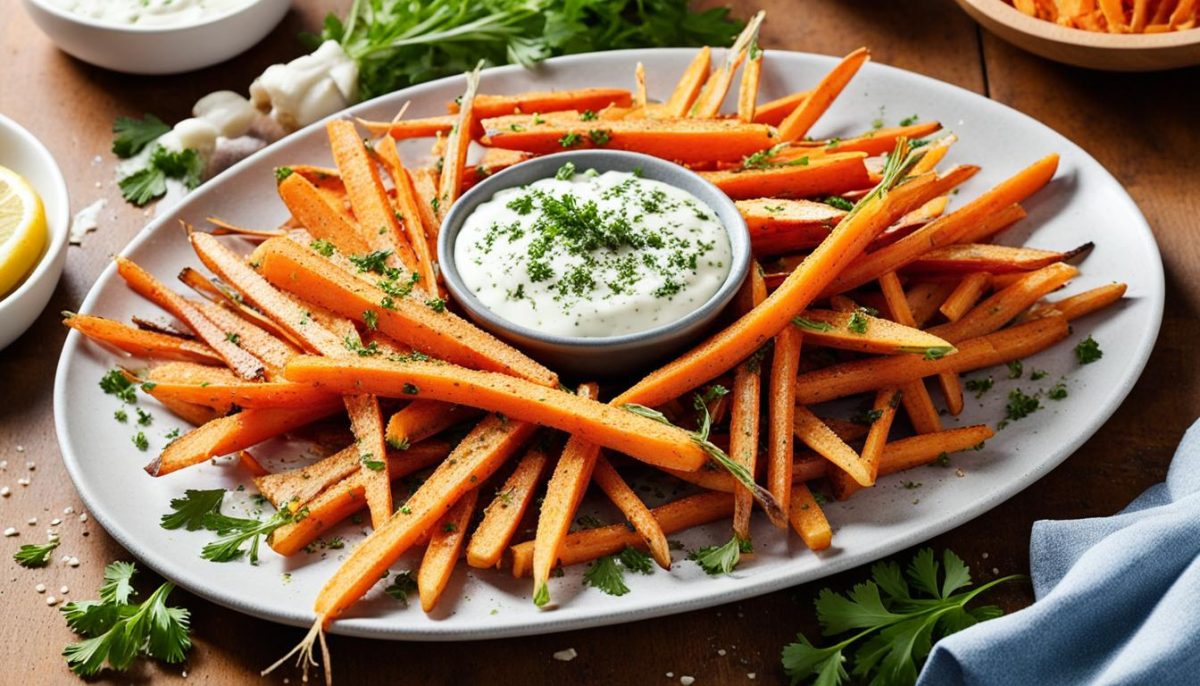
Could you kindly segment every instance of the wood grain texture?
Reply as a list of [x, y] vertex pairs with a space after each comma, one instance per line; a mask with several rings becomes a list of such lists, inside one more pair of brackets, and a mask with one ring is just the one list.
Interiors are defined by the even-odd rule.
[[[1082, 144], [1124, 182], [1152, 223], [1164, 252], [1168, 281], [1167, 316], [1157, 348], [1139, 385], [1110, 422], [1063, 466], [992, 512], [931, 542], [958, 551], [981, 578], [1027, 571], [1028, 529], [1035, 519], [1109, 515], [1162, 477], [1179, 436], [1200, 410], [1200, 370], [1195, 366], [1194, 343], [1200, 335], [1200, 247], [1195, 240], [1194, 218], [1200, 215], [1194, 172], [1200, 140], [1188, 123], [1200, 113], [1199, 70], [1134, 76], [1093, 73], [1043, 61], [985, 35], [948, 0], [732, 0], [736, 13], [744, 17], [760, 7], [769, 11], [764, 47], [841, 55], [867, 44], [877, 60], [982, 92], [1028, 113]], [[113, 179], [109, 129], [114, 116], [151, 110], [170, 122], [186, 116], [196, 98], [219, 87], [243, 91], [265, 66], [302, 54], [296, 33], [317, 28], [325, 11], [350, 3], [297, 0], [293, 11], [262, 44], [228, 63], [182, 77], [127, 77], [90, 67], [57, 51], [20, 10], [0, 21], [0, 110], [29, 128], [45, 142], [63, 166], [75, 211], [102, 197], [109, 199], [98, 230], [69, 251], [66, 272], [48, 309], [29, 332], [0, 354], [0, 459], [9, 461], [0, 481], [15, 490], [0, 502], [0, 527], [16, 526], [22, 534], [0, 544], [0, 655], [12, 675], [16, 665], [38, 665], [23, 684], [76, 684], [58, 654], [72, 635], [34, 585], [69, 586], [68, 598], [92, 598], [105, 562], [131, 558], [95, 524], [78, 522], [79, 502], [59, 460], [52, 416], [52, 379], [65, 332], [55, 313], [76, 308], [111, 256], [141, 229], [148, 217], [121, 201]], [[826, 580], [726, 606], [627, 625], [528, 638], [457, 644], [394, 643], [330, 637], [338, 680], [353, 684], [677, 683], [681, 675], [695, 676], [698, 684], [785, 684], [778, 662], [779, 649], [799, 631], [817, 635], [812, 602], [819, 587], [845, 588], [863, 579], [866, 570], [855, 570]], [[185, 666], [165, 667], [144, 663], [118, 680], [108, 673], [98, 683], [183, 683], [218, 684], [259, 683], [258, 671], [297, 642], [303, 632], [244, 616], [178, 591], [174, 600], [192, 609], [196, 645]], [[41, 539], [54, 517], [63, 517], [61, 553], [79, 557], [78, 569], [57, 564], [39, 572], [18, 568], [10, 557], [18, 544]], [[1011, 584], [994, 596], [1009, 611], [1030, 603], [1030, 589]], [[569, 647], [579, 652], [573, 662], [556, 662], [551, 654]], [[299, 676], [285, 671], [264, 681], [276, 683]], [[145, 572], [143, 589], [158, 581]], [[28, 488], [16, 485], [26, 475], [33, 480]]]

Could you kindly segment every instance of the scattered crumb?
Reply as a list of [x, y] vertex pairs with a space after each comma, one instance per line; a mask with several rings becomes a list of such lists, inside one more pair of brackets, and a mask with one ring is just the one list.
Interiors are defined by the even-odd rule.
[[88, 517], [87, 513], [81, 513], [79, 516], [79, 521], [82, 522], [86, 522], [88, 521]]
[[59, 592], [62, 595], [67, 595], [69, 592], [69, 588], [65, 585], [60, 587]]
[[17, 483], [22, 486], [26, 487], [30, 485], [31, 481], [28, 477], [18, 479]]
[[682, 686], [692, 686], [695, 682], [695, 678], [692, 676], [685, 675], [680, 677], [679, 681]]
[[[81, 245], [85, 235], [98, 228], [98, 215], [107, 203], [106, 199], [101, 198], [76, 213], [71, 223], [69, 233], [69, 245]], [[96, 186], [99, 187], [99, 181]]]
[[955, 472], [956, 476], [959, 478], [965, 477], [965, 473], [961, 468], [957, 468]]
[[19, 453], [24, 453], [25, 449], [23, 445], [17, 445], [15, 449]]
[[674, 673], [669, 671], [670, 672], [666, 672], [665, 676], [668, 678], [672, 678], [674, 677]]
[[11, 490], [9, 486], [5, 486], [0, 489], [0, 497], [9, 497], [11, 494]]
[[1000, 571], [998, 568], [994, 567], [993, 566], [992, 571], [993, 575], [999, 575]]
[[558, 651], [553, 654], [553, 658], [556, 660], [567, 662], [577, 658], [577, 651], [573, 648], [569, 648], [567, 649]]
[[981, 558], [984, 559], [988, 559], [989, 557], [989, 553], [985, 552], [984, 551], [981, 555]]
[[30, 526], [36, 526], [38, 521], [36, 517], [31, 517], [26, 523]]
[[35, 591], [40, 594], [45, 593], [47, 589], [45, 585], [40, 583], [35, 586]]
[[46, 597], [45, 601], [47, 606], [54, 606], [58, 604], [58, 597], [51, 595]]
[[74, 568], [80, 566], [80, 562], [77, 557], [71, 556], [67, 561], [67, 565]]
[[716, 653], [720, 656], [725, 656], [728, 652], [724, 649], [719, 649]]
[[754, 672], [750, 672], [746, 674], [747, 678], [751, 680], [755, 680], [756, 678], [756, 673]]
[[67, 506], [67, 507], [63, 509], [63, 514], [68, 515], [73, 514], [75, 510], [72, 506]]
[[4, 530], [4, 537], [13, 537], [18, 535], [17, 529], [13, 527], [9, 527]]
[[26, 467], [29, 471], [33, 471], [36, 469], [36, 465], [34, 462], [30, 461], [26, 463]]
[[62, 520], [60, 518], [56, 518], [51, 521], [51, 526], [56, 526], [60, 525]]

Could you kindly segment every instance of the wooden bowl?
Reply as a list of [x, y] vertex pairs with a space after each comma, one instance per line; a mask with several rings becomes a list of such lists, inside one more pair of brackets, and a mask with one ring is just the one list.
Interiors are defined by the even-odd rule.
[[1118, 34], [1100, 33], [1065, 27], [1026, 15], [1002, 0], [956, 0], [960, 7], [984, 27], [1001, 38], [1023, 49], [1049, 59], [1077, 66], [1108, 71], [1156, 71], [1200, 64], [1200, 28], [1159, 34]]

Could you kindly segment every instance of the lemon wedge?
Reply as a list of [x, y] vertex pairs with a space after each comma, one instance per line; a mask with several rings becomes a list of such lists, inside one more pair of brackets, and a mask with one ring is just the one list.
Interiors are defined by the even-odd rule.
[[47, 240], [47, 229], [43, 205], [39, 196], [30, 184], [18, 174], [0, 165], [0, 298], [9, 293], [32, 271], [42, 256]]

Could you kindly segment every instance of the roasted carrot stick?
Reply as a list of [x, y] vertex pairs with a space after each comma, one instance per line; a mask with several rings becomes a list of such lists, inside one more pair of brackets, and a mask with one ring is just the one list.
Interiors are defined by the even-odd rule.
[[530, 504], [534, 501], [538, 484], [544, 474], [550, 458], [544, 446], [536, 444], [528, 449], [502, 487], [496, 490], [495, 497], [485, 510], [482, 520], [472, 535], [467, 547], [467, 561], [470, 566], [478, 568], [494, 567], [499, 563]]
[[906, 273], [941, 275], [953, 275], [975, 272], [985, 272], [996, 274], [1033, 271], [1054, 263], [1068, 261], [1090, 250], [1094, 246], [1091, 242], [1066, 252], [986, 244], [959, 243], [930, 250], [906, 267]]
[[227, 412], [232, 405], [244, 408], [303, 408], [315, 402], [322, 402], [330, 399], [330, 394], [304, 385], [278, 381], [264, 382], [247, 382], [231, 374], [233, 379], [218, 381], [204, 381], [193, 383], [155, 379], [152, 373], [150, 380], [158, 391], [157, 398], [169, 398], [183, 402], [207, 406]]
[[870, 177], [863, 163], [863, 153], [847, 153], [814, 158], [802, 164], [785, 164], [758, 168], [700, 172], [702, 176], [736, 200], [767, 197], [776, 198], [799, 198], [840, 194], [848, 191], [866, 188], [871, 185]]
[[767, 125], [742, 123], [734, 119], [667, 119], [652, 118], [575, 122], [563, 121], [547, 118], [543, 124], [535, 124], [532, 116], [513, 115], [483, 121], [486, 134], [482, 142], [487, 145], [539, 154], [548, 154], [567, 150], [597, 148], [633, 151], [682, 162], [734, 162], [772, 146], [777, 140]]
[[694, 349], [649, 375], [617, 398], [614, 403], [639, 403], [651, 406], [663, 403], [723, 373], [751, 354], [790, 323], [845, 266], [850, 260], [854, 259], [877, 234], [905, 213], [941, 194], [933, 178], [927, 176], [914, 179], [893, 189], [889, 193], [871, 195], [863, 200], [852, 215], [842, 220], [830, 235], [761, 305]]
[[685, 71], [666, 103], [666, 114], [671, 117], [682, 118], [690, 111], [704, 84], [708, 77], [711, 63], [711, 50], [707, 45], [698, 50], [696, 55]]
[[957, 353], [940, 358], [927, 360], [917, 356], [887, 356], [843, 363], [800, 374], [797, 380], [796, 398], [798, 403], [813, 404], [890, 386], [900, 386], [906, 382], [945, 372], [963, 373], [1029, 356], [1052, 345], [1068, 335], [1068, 325], [1064, 317], [1056, 316], [1033, 321], [959, 343]]
[[152, 476], [163, 476], [177, 470], [250, 447], [268, 439], [335, 413], [342, 407], [341, 399], [335, 398], [300, 409], [249, 409], [239, 413], [216, 419], [185, 434], [167, 446], [159, 457], [146, 466], [145, 470]]
[[734, 73], [746, 57], [747, 53], [756, 42], [758, 32], [765, 14], [761, 10], [751, 18], [727, 52], [724, 62], [708, 78], [696, 102], [689, 112], [689, 116], [702, 119], [716, 117], [732, 83]]
[[608, 447], [652, 464], [695, 470], [707, 461], [706, 454], [687, 432], [617, 407], [582, 398], [566, 392], [502, 374], [472, 370], [445, 363], [416, 361], [398, 362], [376, 358], [336, 359], [302, 356], [291, 361], [285, 371], [289, 379], [302, 383], [310, 383], [335, 392], [360, 392], [390, 397], [440, 400], [503, 413], [511, 417], [577, 434], [581, 439]]
[[805, 406], [795, 406], [794, 423], [794, 430], [796, 437], [810, 448], [850, 475], [863, 486], [873, 485], [872, 477], [857, 453]]
[[1028, 197], [1049, 182], [1057, 169], [1058, 155], [1050, 155], [1026, 168], [952, 213], [944, 216], [894, 243], [857, 260], [836, 277], [823, 294], [827, 296], [854, 288], [877, 278], [884, 273], [901, 268], [933, 248], [958, 242], [962, 234], [988, 217]]
[[[962, 451], [976, 447], [994, 435], [993, 430], [985, 425], [974, 425], [901, 439], [888, 444], [881, 460], [880, 475], [888, 474], [906, 470], [934, 462], [940, 455]], [[839, 474], [836, 469], [829, 472], [829, 480], [835, 499], [844, 500], [863, 487], [843, 473]]]
[[470, 419], [479, 413], [470, 408], [433, 401], [418, 400], [411, 403], [395, 413], [389, 418], [386, 428], [386, 439], [389, 446], [396, 450], [402, 450], [426, 438], [437, 434], [460, 422]]
[[938, 309], [955, 287], [954, 282], [938, 281], [929, 281], [912, 284], [907, 290], [906, 297], [915, 324], [922, 328], [938, 313]]
[[[801, 331], [795, 325], [787, 325], [774, 338], [774, 348], [768, 384], [768, 423], [767, 484], [772, 494], [783, 507], [790, 507], [792, 484], [793, 432], [795, 420], [794, 383], [799, 366], [799, 358], [803, 337]], [[786, 511], [784, 521], [774, 522], [778, 527], [787, 528]]]
[[807, 99], [811, 91], [801, 91], [778, 98], [756, 106], [753, 122], [777, 126]]
[[594, 482], [599, 486], [622, 513], [625, 519], [642, 537], [653, 558], [664, 569], [670, 569], [671, 563], [670, 549], [666, 536], [659, 523], [653, 516], [650, 510], [602, 454], [596, 462], [592, 476]]
[[377, 581], [388, 567], [409, 548], [468, 491], [487, 478], [532, 435], [535, 427], [531, 424], [490, 416], [482, 421], [406, 502], [405, 507], [351, 551], [347, 559], [323, 587], [314, 606], [318, 625], [324, 625], [353, 604]]
[[[511, 114], [524, 113], [545, 113], [572, 110], [597, 112], [611, 106], [620, 107], [630, 107], [632, 103], [632, 94], [626, 89], [596, 87], [568, 90], [546, 91], [534, 91], [513, 95], [498, 95], [480, 94], [476, 95], [474, 105], [477, 119], [490, 118]], [[459, 113], [461, 104], [456, 100], [448, 103], [448, 110], [452, 113]]]
[[789, 510], [789, 518], [793, 528], [810, 550], [817, 551], [826, 549], [830, 546], [832, 539], [832, 531], [829, 523], [822, 510], [805, 483], [796, 483], [791, 491], [791, 498]]
[[417, 270], [418, 266], [415, 256], [398, 222], [386, 192], [376, 164], [353, 123], [345, 120], [334, 120], [327, 124], [331, 150], [356, 218], [360, 235], [372, 250], [390, 251], [389, 261], [397, 262], [410, 272]]
[[897, 408], [901, 400], [899, 388], [892, 387], [881, 390], [877, 393], [872, 408], [872, 420], [861, 453], [861, 459], [873, 482], [877, 476], [882, 457]]
[[[731, 458], [746, 468], [750, 474], [756, 474], [760, 431], [759, 420], [761, 400], [761, 356], [757, 353], [749, 359], [739, 364], [735, 371], [732, 391], [729, 453]], [[743, 314], [751, 310], [766, 298], [766, 288], [759, 265], [755, 261], [751, 266], [750, 273], [738, 296], [738, 311]], [[753, 497], [749, 490], [739, 485], [734, 495], [735, 503], [733, 522], [734, 533], [743, 541], [750, 540], [749, 524], [753, 503]], [[780, 495], [773, 493], [778, 500]]]
[[430, 539], [417, 574], [418, 592], [423, 610], [428, 613], [433, 609], [445, 588], [458, 561], [463, 544], [467, 537], [467, 528], [474, 512], [478, 497], [478, 489], [472, 489], [461, 498], [437, 523], [431, 530]]
[[216, 352], [235, 373], [246, 379], [260, 379], [266, 374], [263, 362], [241, 348], [222, 331], [184, 298], [168, 288], [139, 266], [124, 257], [118, 256], [116, 260], [118, 272], [133, 290], [165, 310], [187, 325], [199, 338]]
[[737, 114], [738, 120], [749, 124], [755, 120], [755, 110], [761, 75], [764, 51], [759, 48], [756, 41], [750, 45], [748, 57], [739, 87]]
[[451, 130], [446, 141], [446, 146], [438, 184], [438, 205], [434, 209], [439, 220], [443, 218], [451, 205], [456, 201], [461, 191], [463, 174], [466, 167], [468, 149], [472, 138], [472, 131], [478, 118], [474, 110], [474, 104], [479, 82], [479, 76], [482, 65], [481, 61], [474, 71], [466, 75], [466, 90], [461, 97], [457, 123]]
[[379, 331], [418, 350], [437, 351], [439, 358], [458, 364], [516, 375], [548, 386], [557, 383], [557, 377], [550, 371], [518, 351], [448, 311], [439, 311], [412, 296], [392, 296], [335, 267], [317, 255], [288, 240], [272, 239], [259, 246], [254, 255], [260, 264], [260, 273], [277, 286], [295, 294], [304, 300], [327, 308], [343, 316], [362, 321], [367, 310], [374, 313]]
[[344, 401], [356, 441], [357, 456], [362, 466], [361, 474], [373, 527], [378, 528], [391, 517], [393, 510], [389, 475], [382, 417], [377, 398], [369, 395], [345, 395]]
[[792, 141], [804, 138], [815, 123], [830, 106], [861, 67], [871, 57], [867, 48], [859, 48], [848, 55], [830, 72], [822, 80], [801, 105], [779, 124], [779, 139], [785, 141]]
[[1092, 289], [1057, 301], [1040, 303], [1032, 308], [1030, 313], [1031, 317], [1049, 316], [1057, 314], [1071, 320], [1081, 317], [1108, 306], [1122, 298], [1127, 288], [1125, 283], [1114, 283]]
[[436, 260], [436, 243], [431, 245], [410, 177], [401, 159], [394, 140], [389, 134], [379, 142], [376, 149], [388, 172], [393, 184], [396, 210], [407, 241], [411, 248], [418, 266], [417, 272], [421, 275], [419, 282], [424, 284], [423, 290], [429, 293], [437, 292], [438, 274]]
[[[891, 151], [895, 146], [897, 140], [902, 137], [913, 141], [930, 135], [941, 129], [940, 122], [932, 121], [894, 127], [882, 128], [850, 138], [817, 143], [830, 152], [862, 152], [872, 156], [881, 155]], [[801, 152], [812, 146], [809, 144], [797, 145], [796, 152]]]
[[300, 174], [292, 173], [279, 184], [278, 191], [282, 200], [294, 218], [315, 237], [331, 242], [340, 251], [347, 254], [363, 254], [370, 251], [370, 247], [360, 234], [359, 230], [340, 209], [332, 204], [313, 184]]
[[940, 307], [939, 311], [950, 321], [956, 321], [981, 298], [990, 286], [992, 277], [990, 273], [984, 272], [972, 272], [962, 279]]
[[398, 119], [391, 121], [372, 121], [357, 119], [358, 124], [362, 126], [373, 136], [389, 136], [395, 140], [403, 140], [413, 138], [433, 137], [439, 134], [448, 134], [459, 118], [454, 114], [421, 118], [407, 119]]
[[917, 328], [907, 312], [903, 319], [911, 323], [904, 324], [874, 316], [861, 309], [851, 311], [805, 310], [795, 320], [796, 325], [804, 332], [809, 342], [821, 346], [860, 352], [890, 354], [904, 353], [925, 354], [946, 354], [952, 352], [953, 346], [947, 341]]
[[1078, 274], [1078, 270], [1070, 265], [1056, 263], [1025, 275], [1021, 279], [997, 292], [977, 305], [959, 320], [931, 328], [929, 332], [952, 341], [981, 336], [996, 331], [1046, 295], [1061, 287]]
[[[904, 407], [915, 430], [919, 433], [930, 433], [940, 431], [942, 426], [940, 418], [923, 380], [918, 379], [900, 385]], [[893, 271], [880, 276], [879, 282], [886, 303], [894, 319], [902, 324], [915, 325], [915, 321], [908, 307], [908, 303], [899, 279]], [[947, 394], [948, 402], [957, 383], [957, 376], [952, 374], [945, 375], [953, 378], [953, 382], [949, 387], [951, 392]], [[957, 394], [961, 405], [961, 388]]]
[[[617, 553], [627, 547], [644, 547], [644, 542], [639, 534], [623, 524], [584, 530], [568, 535], [562, 542], [555, 565], [566, 566], [594, 560], [605, 555]], [[683, 498], [653, 509], [652, 513], [664, 531], [669, 534], [728, 517], [732, 511], [732, 498], [731, 494], [709, 492]], [[515, 577], [528, 576], [532, 571], [534, 540], [512, 546], [512, 571]]]
[[241, 316], [241, 310], [235, 311], [210, 301], [195, 299], [189, 302], [233, 341], [241, 348], [264, 362], [269, 371], [273, 374], [277, 373], [290, 359], [301, 352], [299, 348], [259, 326], [261, 315], [252, 322]]
[[64, 312], [64, 324], [93, 340], [110, 345], [138, 357], [151, 359], [176, 360], [212, 365], [225, 365], [223, 360], [210, 346], [181, 337], [144, 330], [129, 326], [116, 321], [95, 316]]

